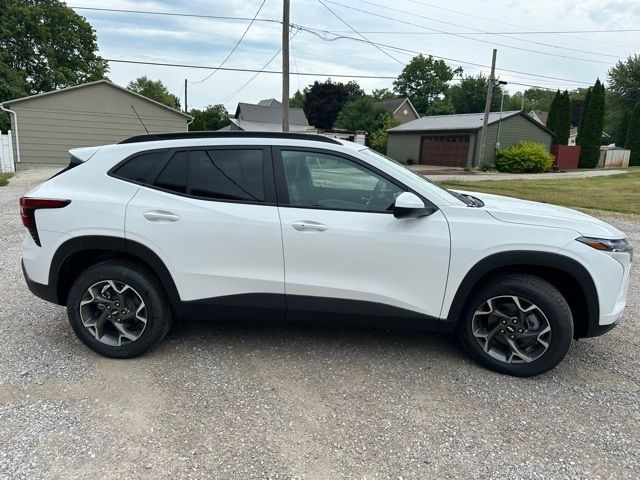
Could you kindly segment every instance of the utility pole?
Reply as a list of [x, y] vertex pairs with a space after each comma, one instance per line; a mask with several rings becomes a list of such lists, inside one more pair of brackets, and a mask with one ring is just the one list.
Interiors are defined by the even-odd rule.
[[492, 97], [492, 93], [495, 80], [495, 68], [497, 49], [493, 49], [491, 72], [488, 80], [487, 93], [482, 128], [481, 133], [479, 150], [476, 156], [477, 159], [475, 167], [480, 168], [483, 166], [485, 153], [487, 128], [490, 111]]
[[187, 98], [188, 100], [187, 93], [187, 79], [185, 79], [184, 82], [184, 113], [188, 113]]
[[289, 132], [289, 28], [290, 0], [283, 0], [283, 13], [282, 36], [282, 132]]

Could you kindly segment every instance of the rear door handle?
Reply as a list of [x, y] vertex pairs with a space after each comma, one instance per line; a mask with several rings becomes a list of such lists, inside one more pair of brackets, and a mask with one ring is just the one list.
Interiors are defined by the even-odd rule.
[[303, 232], [304, 231], [315, 231], [322, 232], [327, 230], [328, 226], [317, 222], [311, 221], [297, 221], [291, 225], [295, 230]]
[[159, 211], [149, 211], [144, 213], [143, 215], [148, 221], [156, 223], [160, 223], [175, 222], [179, 220], [181, 217], [171, 212], [158, 210]]

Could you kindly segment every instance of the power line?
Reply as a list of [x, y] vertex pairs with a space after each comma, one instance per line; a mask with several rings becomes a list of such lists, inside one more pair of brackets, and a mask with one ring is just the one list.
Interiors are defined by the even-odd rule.
[[[159, 62], [104, 58], [104, 60], [111, 63], [120, 63], [146, 65], [171, 67], [200, 69], [211, 70], [218, 67], [200, 65]], [[298, 75], [305, 76], [324, 77], [347, 78], [380, 79], [396, 79], [396, 76], [352, 74], [318, 73], [312, 72], [298, 72]], [[245, 72], [254, 72], [272, 74], [277, 74], [282, 75], [281, 71], [242, 68], [223, 67], [217, 69], [222, 71]], [[278, 50], [277, 54], [281, 53]]]
[[363, 35], [359, 32], [327, 6], [322, 0], [318, 0], [320, 4], [321, 4], [334, 16], [364, 40], [378, 50], [398, 63], [404, 66], [404, 63], [370, 41]]
[[[537, 33], [538, 31], [530, 27], [519, 25], [481, 16], [458, 10], [456, 10], [417, 0], [407, 0], [413, 3], [438, 9], [467, 16], [478, 19], [480, 19], [499, 24], [533, 31], [531, 33]], [[561, 35], [564, 33], [575, 33], [573, 32], [547, 32], [561, 37], [608, 45], [625, 47], [626, 48], [631, 48], [635, 50], [638, 46], [633, 46], [621, 44], [609, 43], [581, 37], [573, 37], [569, 35]], [[592, 33], [586, 31], [583, 33]], [[539, 33], [545, 33], [544, 31]], [[599, 33], [598, 31], [593, 33]], [[623, 31], [628, 31], [626, 30], [620, 30]], [[636, 30], [628, 30], [632, 31]], [[609, 31], [602, 31], [605, 32]]]
[[[452, 31], [434, 32], [412, 31], [385, 31], [375, 30], [369, 31], [361, 30], [361, 33], [378, 34], [414, 35], [447, 35], [456, 34], [479, 35], [504, 35], [508, 34], [513, 35], [525, 35], [548, 34], [573, 33], [619, 33], [640, 32], [640, 29], [624, 29], [622, 30], [571, 30], [559, 31], [561, 30], [545, 31], [538, 30], [530, 31], [484, 31], [470, 32], [464, 31], [456, 32]], [[337, 30], [333, 30], [334, 33], [348, 33], [351, 32], [347, 30], [341, 31]], [[571, 38], [578, 39], [575, 37], [569, 37]]]
[[293, 54], [294, 64], [298, 86], [300, 91], [302, 91], [301, 83], [300, 81], [300, 77], [298, 74], [298, 70], [299, 72], [294, 46], [292, 39], [293, 39], [293, 35], [290, 38], [290, 43], [292, 54]]
[[[423, 32], [387, 31], [361, 31], [362, 33], [393, 34], [423, 34], [427, 35], [452, 34], [456, 33], [465, 34], [485, 34], [489, 35], [500, 34], [516, 34], [520, 35], [539, 34], [560, 34], [583, 33], [619, 33], [640, 32], [640, 29], [608, 29], [603, 30], [567, 30], [549, 31], [533, 30], [525, 32], [521, 31], [475, 32], [431, 32], [433, 33]], [[180, 13], [138, 10], [118, 9], [109, 8], [89, 7], [70, 6], [68, 7], [77, 10], [99, 11], [106, 12], [124, 13], [143, 14], [212, 19], [220, 20], [249, 21], [254, 20], [250, 17], [218, 16], [213, 15]], [[457, 13], [506, 25], [527, 29], [530, 27], [526, 27], [508, 23], [496, 21], [488, 18], [424, 3], [415, 1], [413, 2]], [[278, 19], [259, 19], [255, 18], [254, 22], [283, 23]], [[344, 31], [338, 33], [351, 32], [349, 31]], [[630, 45], [629, 48], [637, 48]], [[575, 37], [568, 38], [579, 39]]]
[[[261, 69], [257, 71], [251, 78], [240, 87], [231, 94], [219, 103], [223, 104], [229, 100], [234, 97], [250, 84], [250, 83], [262, 73], [270, 73], [266, 69], [273, 61], [282, 51], [281, 47], [264, 65]], [[292, 40], [299, 31], [297, 31], [290, 37]], [[283, 72], [276, 72], [281, 74]], [[297, 74], [300, 75], [299, 71]]]
[[[197, 14], [177, 13], [151, 11], [82, 7], [71, 7], [69, 8], [125, 13], [157, 15], [165, 15], [179, 17], [191, 17], [217, 19], [251, 21], [253, 18], [243, 17], [219, 16]], [[366, 42], [383, 47], [416, 54], [430, 55], [436, 58], [451, 62], [478, 67], [488, 68], [487, 65], [411, 50], [371, 41]], [[579, 84], [590, 85], [590, 82], [581, 81], [503, 68], [496, 67], [497, 70], [508, 73], [514, 73], [552, 80], [556, 80]], [[117, 59], [106, 59], [115, 63], [135, 63], [152, 65], [204, 69], [216, 69], [216, 67], [197, 65], [174, 64], [158, 62], [147, 62]], [[333, 74], [332, 77], [394, 79], [395, 77], [388, 76], [356, 75], [349, 75]], [[291, 24], [293, 28], [302, 29], [310, 33], [319, 32], [335, 35], [335, 32], [295, 24]], [[228, 68], [217, 68], [224, 71], [253, 72], [259, 71], [254, 69]], [[281, 24], [280, 20], [255, 18], [255, 22], [267, 22]], [[341, 36], [339, 37], [362, 42], [362, 39], [351, 37]], [[425, 34], [447, 34], [450, 32], [425, 32]], [[313, 74], [299, 73], [299, 75], [325, 76], [325, 74]], [[396, 20], [402, 23], [407, 23], [400, 20]], [[267, 73], [277, 73], [275, 72], [263, 72]]]
[[[440, 56], [401, 47], [375, 42], [369, 42], [381, 47], [392, 49], [399, 52], [405, 53], [427, 55], [450, 62], [477, 67], [489, 68], [489, 66], [487, 65]], [[574, 80], [558, 77], [550, 76], [515, 70], [496, 67], [495, 69], [503, 72], [520, 74], [525, 75], [554, 80], [558, 80], [578, 84], [591, 85], [591, 83], [582, 81]], [[322, 40], [335, 41], [341, 39], [347, 39], [360, 42], [364, 42], [358, 38], [340, 35], [335, 38], [328, 39], [316, 33], [321, 30], [307, 28], [300, 25], [293, 25], [299, 29], [315, 35]], [[331, 34], [333, 32], [326, 31], [321, 31], [322, 33]]]
[[[574, 57], [518, 47], [506, 44], [494, 42], [466, 36], [461, 34], [452, 34], [454, 36], [494, 46], [497, 45], [512, 49], [550, 56], [574, 60], [610, 65], [610, 62]], [[325, 0], [329, 3], [362, 13], [413, 26], [442, 33], [446, 33], [445, 31], [406, 21], [361, 9], [347, 5], [331, 0]], [[405, 11], [383, 6], [364, 0], [357, 0], [369, 4], [374, 5], [385, 9], [431, 20], [433, 19], [410, 12]]]
[[[468, 29], [476, 33], [487, 34], [498, 36], [522, 42], [530, 43], [547, 47], [595, 55], [606, 57], [619, 58], [619, 56], [615, 55], [588, 51], [574, 48], [541, 42], [539, 41], [514, 37], [507, 34], [499, 33], [490, 33], [479, 29], [432, 18], [406, 11], [384, 6], [377, 3], [365, 0], [357, 0], [357, 1], [389, 10], [397, 12], [416, 16], [435, 22]], [[473, 32], [463, 32], [464, 36]], [[457, 33], [456, 32], [455, 36], [458, 36], [462, 34]]]
[[[226, 57], [218, 67], [222, 67], [233, 54], [236, 50], [254, 23], [257, 17], [265, 3], [266, 0], [262, 0], [262, 2], [259, 7], [254, 16], [240, 38]], [[211, 73], [201, 80], [189, 83], [196, 84], [202, 83], [207, 80], [217, 72], [219, 68], [211, 72]]]
[[69, 8], [76, 10], [99, 11], [105, 12], [141, 14], [165, 16], [178, 17], [203, 18], [209, 19], [222, 20], [245, 21], [277, 23], [282, 23], [282, 21], [277, 19], [262, 19], [247, 17], [224, 16], [220, 16], [200, 14], [192, 14], [167, 12], [140, 10], [118, 9], [109, 8], [87, 7], [69, 6]]

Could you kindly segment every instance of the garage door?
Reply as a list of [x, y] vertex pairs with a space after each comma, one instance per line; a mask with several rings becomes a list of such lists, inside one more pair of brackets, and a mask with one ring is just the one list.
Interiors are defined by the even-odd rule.
[[441, 166], [462, 167], [466, 167], [470, 141], [470, 135], [466, 134], [445, 134], [437, 135], [433, 135], [423, 136], [421, 142], [420, 164]]

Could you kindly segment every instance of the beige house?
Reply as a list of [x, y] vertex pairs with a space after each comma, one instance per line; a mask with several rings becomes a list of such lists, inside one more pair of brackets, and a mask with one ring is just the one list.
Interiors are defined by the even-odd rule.
[[404, 124], [417, 119], [421, 117], [420, 116], [409, 99], [407, 98], [396, 98], [398, 99], [393, 99], [376, 102], [374, 105], [385, 110], [390, 113], [399, 120], [400, 124]]
[[17, 169], [45, 166], [66, 165], [69, 160], [68, 150], [72, 148], [116, 143], [130, 136], [146, 133], [143, 124], [150, 133], [176, 132], [186, 131], [191, 117], [185, 114], [105, 80], [94, 82], [4, 102], [2, 106], [11, 111], [12, 130], [15, 160]]

